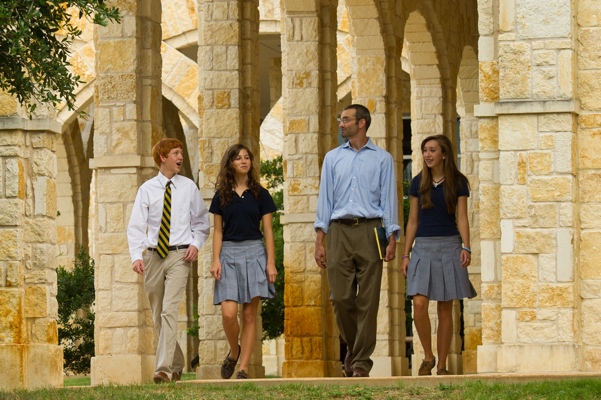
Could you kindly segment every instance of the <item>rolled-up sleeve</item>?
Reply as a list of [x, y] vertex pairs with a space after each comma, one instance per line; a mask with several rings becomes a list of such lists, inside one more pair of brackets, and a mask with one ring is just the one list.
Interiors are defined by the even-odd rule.
[[381, 188], [381, 195], [380, 200], [383, 210], [383, 224], [386, 230], [387, 239], [396, 231], [395, 239], [400, 239], [400, 227], [398, 224], [398, 202], [396, 178], [392, 156], [388, 155], [382, 162], [382, 170], [380, 186]]
[[320, 186], [316, 216], [316, 220], [314, 223], [314, 230], [320, 229], [327, 234], [333, 208], [333, 181], [331, 171], [331, 163], [330, 158], [326, 155], [322, 166]]

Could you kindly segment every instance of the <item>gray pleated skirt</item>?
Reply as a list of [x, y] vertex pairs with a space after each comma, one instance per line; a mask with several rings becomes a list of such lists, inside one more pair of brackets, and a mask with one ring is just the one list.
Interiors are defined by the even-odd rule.
[[462, 245], [460, 236], [441, 236], [439, 237], [417, 237], [411, 252], [411, 257], [407, 272], [407, 296], [411, 297], [417, 294], [424, 295], [431, 300], [440, 301], [475, 297], [477, 294], [469, 279], [467, 269], [461, 267], [460, 256]]
[[267, 255], [262, 240], [250, 240], [238, 242], [223, 241], [220, 258], [222, 268], [220, 280], [215, 280], [214, 293], [214, 306], [226, 300], [231, 300], [240, 303], [250, 303], [253, 298], [258, 297], [265, 299], [274, 298], [276, 294], [274, 285], [269, 283], [266, 274]]

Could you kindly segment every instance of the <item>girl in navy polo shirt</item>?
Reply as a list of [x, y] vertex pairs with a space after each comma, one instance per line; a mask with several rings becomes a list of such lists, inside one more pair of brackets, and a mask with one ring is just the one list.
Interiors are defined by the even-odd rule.
[[[422, 141], [423, 166], [421, 172], [412, 180], [409, 192], [410, 196], [410, 212], [406, 228], [405, 249], [402, 259], [402, 270], [407, 279], [407, 296], [413, 298], [414, 321], [419, 337], [424, 349], [425, 357], [419, 369], [419, 375], [431, 375], [431, 370], [437, 365], [437, 375], [450, 375], [445, 366], [451, 343], [453, 330], [452, 309], [454, 299], [471, 298], [477, 295], [468, 277], [467, 268], [471, 261], [469, 226], [467, 211], [467, 198], [469, 194], [469, 181], [458, 169], [455, 161], [456, 155], [452, 144], [446, 136], [442, 135], [429, 136]], [[438, 326], [437, 335], [438, 365], [432, 351], [430, 319], [428, 313], [429, 300], [437, 301]]]
[[[209, 210], [214, 216], [213, 251], [212, 266], [210, 272], [215, 279], [214, 296], [214, 305], [221, 305], [223, 327], [226, 335], [230, 350], [222, 364], [221, 374], [224, 379], [228, 379], [232, 376], [237, 362], [240, 357], [240, 366], [236, 378], [245, 380], [248, 376], [248, 367], [256, 337], [256, 316], [261, 299], [275, 298], [275, 282], [277, 273], [275, 265], [275, 250], [272, 223], [272, 213], [277, 210], [272, 198], [267, 190], [261, 186], [257, 172], [253, 164], [253, 153], [242, 144], [236, 144], [227, 149], [222, 159], [216, 185], [216, 191]], [[238, 320], [238, 306], [243, 303], [242, 317], [243, 325], [239, 345], [240, 327]], [[261, 222], [263, 226], [263, 234], [261, 230]]]

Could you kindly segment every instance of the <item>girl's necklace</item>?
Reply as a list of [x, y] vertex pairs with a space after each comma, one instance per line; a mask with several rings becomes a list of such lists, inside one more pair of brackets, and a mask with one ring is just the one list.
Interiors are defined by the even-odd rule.
[[440, 180], [436, 181], [434, 179], [432, 180], [433, 184], [433, 185], [436, 189], [444, 180], [444, 178], [445, 180], [444, 175]]

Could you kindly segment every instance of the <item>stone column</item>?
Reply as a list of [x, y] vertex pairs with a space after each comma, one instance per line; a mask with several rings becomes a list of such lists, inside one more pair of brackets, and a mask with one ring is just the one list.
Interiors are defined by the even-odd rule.
[[[572, 81], [575, 55], [573, 49], [573, 3], [566, 0], [553, 1], [544, 5], [524, 0], [500, 4], [498, 28], [503, 34], [487, 42], [491, 46], [498, 46], [498, 59], [488, 50], [492, 63], [481, 63], [481, 70], [492, 71], [497, 63], [499, 73], [498, 84], [499, 102], [482, 106], [479, 116], [487, 116], [480, 124], [498, 131], [497, 143], [499, 158], [498, 186], [494, 185], [489, 196], [483, 193], [489, 186], [482, 181], [481, 204], [498, 199], [499, 223], [493, 230], [501, 240], [491, 240], [482, 232], [483, 345], [478, 349], [478, 372], [564, 372], [577, 370], [580, 350], [577, 334], [579, 299], [577, 295], [578, 283], [574, 273], [578, 239], [576, 204], [579, 196], [577, 188], [577, 149], [574, 114], [578, 112]], [[493, 221], [489, 211], [486, 225]]]
[[580, 260], [575, 269], [575, 278], [579, 280], [580, 286], [581, 307], [575, 317], [581, 321], [577, 327], [581, 342], [578, 370], [586, 372], [601, 371], [601, 321], [599, 312], [601, 305], [601, 268], [599, 268], [599, 254], [598, 250], [601, 245], [601, 194], [599, 190], [601, 183], [601, 153], [599, 135], [601, 131], [601, 97], [599, 93], [601, 86], [601, 66], [598, 61], [600, 56], [599, 44], [601, 40], [601, 2], [583, 1], [579, 3], [577, 18], [578, 28], [578, 40], [580, 52], [578, 57], [579, 71], [579, 91], [581, 110], [578, 120], [578, 180], [580, 208], [576, 210], [577, 214], [576, 224], [580, 232], [580, 240], [575, 239], [574, 243], [580, 243], [579, 254], [575, 253], [576, 259]]
[[92, 361], [92, 385], [141, 383], [151, 381], [155, 366], [153, 322], [143, 286], [143, 279], [132, 271], [126, 233], [130, 213], [138, 188], [143, 182], [156, 174], [151, 154], [152, 145], [162, 137], [161, 117], [161, 59], [160, 52], [161, 30], [161, 4], [159, 0], [138, 0], [118, 4], [123, 19], [121, 24], [113, 24], [95, 31], [96, 60], [94, 156], [90, 166], [94, 169], [95, 190], [94, 257], [96, 264], [95, 277], [96, 299], [95, 355]]
[[[199, 136], [200, 163], [199, 168], [199, 186], [202, 194], [207, 203], [212, 199], [220, 161], [225, 151], [230, 145], [241, 142], [253, 151], [256, 161], [255, 167], [259, 169], [259, 126], [260, 120], [258, 82], [258, 39], [259, 23], [258, 0], [204, 0], [199, 2], [198, 14], [199, 30], [200, 99], [199, 104], [202, 121]], [[197, 370], [197, 377], [205, 379], [220, 378], [220, 365], [229, 351], [222, 325], [220, 307], [213, 305], [214, 278], [210, 275], [212, 253], [210, 237], [199, 256], [199, 327], [199, 345], [200, 365]], [[250, 376], [256, 378], [265, 376], [261, 355], [262, 322], [259, 315], [257, 321], [257, 336], [249, 368]]]
[[460, 129], [460, 143], [456, 143], [461, 150], [461, 157], [459, 161], [461, 171], [466, 175], [471, 185], [470, 196], [468, 200], [468, 214], [470, 225], [470, 235], [472, 254], [472, 260], [468, 270], [470, 280], [480, 295], [473, 299], [463, 299], [463, 321], [464, 325], [463, 336], [463, 353], [460, 346], [457, 353], [462, 355], [462, 360], [456, 364], [456, 373], [464, 372], [464, 374], [477, 372], [477, 346], [482, 343], [481, 310], [482, 306], [481, 293], [480, 240], [480, 235], [479, 166], [479, 151], [480, 147], [478, 133], [479, 121], [474, 115], [474, 107], [478, 100], [478, 61], [472, 47], [466, 47], [463, 52], [462, 59], [458, 74], [459, 100], [457, 104], [458, 112], [461, 118]]
[[286, 306], [285, 323], [285, 361], [283, 365], [283, 377], [341, 376], [341, 365], [339, 361], [339, 342], [328, 294], [327, 274], [317, 266], [314, 260], [315, 233], [313, 229], [319, 189], [320, 172], [319, 165], [325, 153], [336, 145], [336, 38], [336, 4], [325, 5], [320, 9], [312, 2], [285, 1], [286, 14], [284, 18], [285, 30], [282, 39], [284, 134], [284, 170], [285, 176], [284, 191], [285, 213], [284, 223], [286, 286], [284, 297]]
[[63, 350], [58, 344], [57, 318], [58, 306], [56, 299], [57, 290], [56, 229], [57, 200], [56, 185], [57, 167], [55, 149], [57, 135], [61, 128], [51, 120], [11, 117], [0, 119], [0, 227], [0, 355], [2, 375], [0, 386], [1, 390], [30, 389], [52, 386], [60, 388], [63, 384]]

